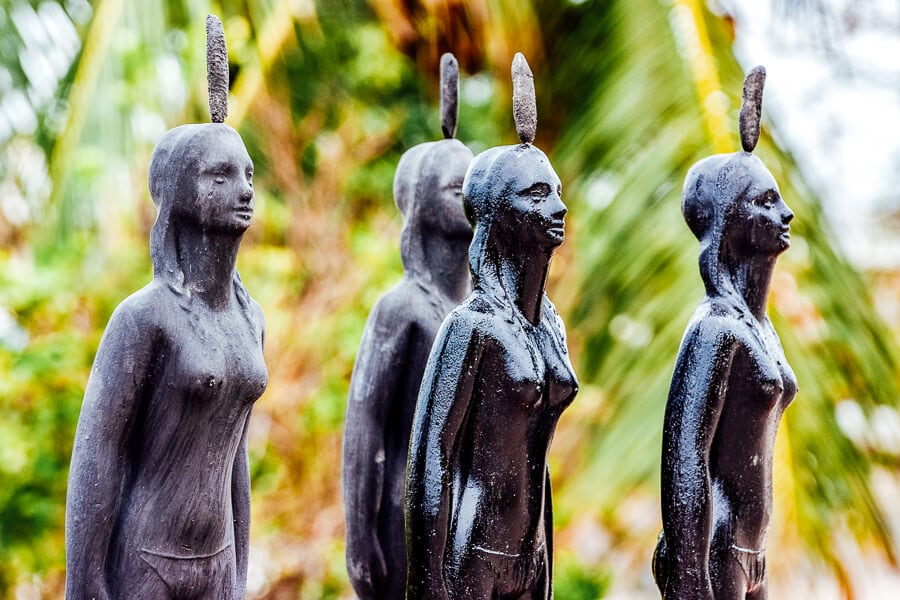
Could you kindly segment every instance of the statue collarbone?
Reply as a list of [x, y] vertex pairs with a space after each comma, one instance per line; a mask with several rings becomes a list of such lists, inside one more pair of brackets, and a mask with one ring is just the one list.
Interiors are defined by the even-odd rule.
[[[680, 353], [690, 353], [690, 348], [684, 346], [696, 345], [700, 355], [705, 355], [704, 345], [712, 347], [710, 338], [721, 336], [734, 346], [734, 353], [731, 359], [726, 384], [722, 389], [722, 394], [736, 393], [766, 410], [779, 407], [783, 410], [793, 399], [798, 389], [796, 378], [786, 358], [778, 336], [766, 315], [760, 322], [745, 308], [734, 306], [725, 300], [707, 298], [697, 309], [685, 333], [685, 341]], [[703, 356], [707, 360], [721, 357]]]
[[577, 380], [568, 355], [562, 323], [549, 300], [545, 298], [540, 321], [533, 325], [517, 312], [516, 307], [499, 305], [496, 301], [489, 300], [485, 292], [476, 292], [464, 307], [485, 317], [479, 321], [479, 339], [491, 349], [483, 360], [491, 360], [499, 370], [487, 372], [505, 378], [504, 396], [518, 401], [523, 409], [543, 409], [561, 413], [573, 400], [578, 388]]
[[151, 314], [161, 338], [162, 346], [169, 352], [160, 359], [162, 370], [170, 374], [170, 380], [165, 382], [168, 387], [182, 390], [194, 399], [208, 398], [215, 399], [220, 394], [232, 401], [253, 403], [262, 393], [268, 384], [268, 374], [263, 358], [261, 308], [252, 300], [249, 315], [239, 308], [237, 298], [232, 298], [231, 306], [223, 310], [214, 311], [204, 305], [200, 299], [194, 299], [192, 303], [173, 291], [169, 286], [159, 283], [144, 289], [155, 300]]

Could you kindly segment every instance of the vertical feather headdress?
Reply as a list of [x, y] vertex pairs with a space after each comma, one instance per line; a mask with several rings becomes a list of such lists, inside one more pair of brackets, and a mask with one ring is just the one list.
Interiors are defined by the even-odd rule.
[[534, 81], [533, 74], [522, 52], [517, 52], [512, 62], [511, 72], [513, 85], [513, 114], [517, 133], [523, 144], [530, 144], [534, 142], [537, 122], [537, 114]]
[[207, 15], [206, 23], [207, 43], [207, 74], [210, 118], [213, 123], [223, 123], [227, 115], [228, 106], [229, 70], [227, 50], [222, 21], [214, 15]]
[[766, 76], [765, 67], [757, 66], [749, 73], [745, 79], [743, 88], [742, 103], [740, 111], [739, 125], [742, 147], [745, 152], [753, 152], [757, 144], [760, 133], [761, 109], [763, 92]]
[[458, 63], [453, 54], [448, 52], [442, 55], [440, 63], [440, 110], [442, 131], [445, 139], [451, 139], [455, 137], [458, 118], [458, 88], [459, 70]]

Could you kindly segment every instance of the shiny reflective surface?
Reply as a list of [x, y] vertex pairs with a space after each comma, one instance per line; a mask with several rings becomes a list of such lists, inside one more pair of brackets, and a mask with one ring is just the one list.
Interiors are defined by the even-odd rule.
[[406, 503], [409, 564], [408, 599], [550, 598], [552, 586], [552, 517], [547, 452], [560, 414], [572, 402], [578, 387], [567, 351], [563, 324], [543, 289], [553, 250], [561, 243], [566, 207], [561, 201], [559, 180], [543, 152], [528, 144], [490, 149], [474, 158], [463, 188], [466, 211], [476, 230], [469, 253], [475, 291], [444, 320], [428, 361], [417, 405], [410, 446]]
[[[664, 526], [653, 560], [654, 577], [665, 600], [711, 599], [734, 600], [767, 598], [766, 535], [772, 508], [772, 465], [775, 436], [782, 414], [797, 392], [797, 382], [766, 311], [769, 287], [777, 256], [789, 247], [789, 224], [794, 216], [781, 197], [773, 177], [749, 151], [706, 158], [692, 167], [685, 182], [682, 208], [687, 223], [700, 242], [700, 269], [707, 293], [687, 327], [676, 362], [665, 415], [662, 456], [662, 513]], [[742, 138], [755, 143], [759, 131], [742, 133]], [[758, 103], [762, 89], [753, 89]]]

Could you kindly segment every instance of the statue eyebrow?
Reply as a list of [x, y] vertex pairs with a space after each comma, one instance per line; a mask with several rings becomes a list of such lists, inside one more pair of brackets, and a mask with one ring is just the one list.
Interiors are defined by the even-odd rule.
[[220, 161], [206, 166], [204, 169], [204, 172], [211, 173], [217, 173], [230, 172], [236, 170], [237, 166], [233, 163], [226, 161]]
[[779, 195], [775, 188], [768, 188], [759, 193], [749, 197], [749, 201], [758, 204], [761, 202], [767, 202], [772, 201], [774, 202]]

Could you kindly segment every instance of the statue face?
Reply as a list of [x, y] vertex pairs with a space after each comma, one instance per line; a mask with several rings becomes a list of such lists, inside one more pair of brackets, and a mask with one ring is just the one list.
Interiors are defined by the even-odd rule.
[[465, 216], [462, 197], [462, 185], [469, 163], [472, 158], [471, 154], [463, 147], [458, 148], [446, 153], [442, 158], [438, 167], [440, 171], [435, 179], [436, 189], [428, 191], [431, 195], [426, 206], [421, 207], [419, 217], [423, 223], [429, 227], [450, 237], [472, 237], [472, 228]]
[[509, 187], [508, 205], [511, 213], [509, 223], [516, 243], [549, 250], [558, 246], [564, 241], [564, 219], [567, 209], [561, 198], [561, 182], [546, 158], [538, 160], [533, 156], [527, 156], [523, 164], [518, 164]]
[[734, 241], [742, 252], [751, 254], [778, 255], [790, 246], [790, 222], [793, 218], [794, 214], [784, 201], [772, 176], [765, 168], [760, 166], [751, 173], [749, 184], [736, 203], [730, 228]]
[[176, 203], [173, 208], [180, 215], [193, 221], [204, 229], [222, 232], [242, 233], [249, 226], [254, 209], [252, 180], [253, 164], [239, 135], [234, 131], [223, 130], [208, 139], [197, 166], [196, 194], [192, 202], [186, 200]]

